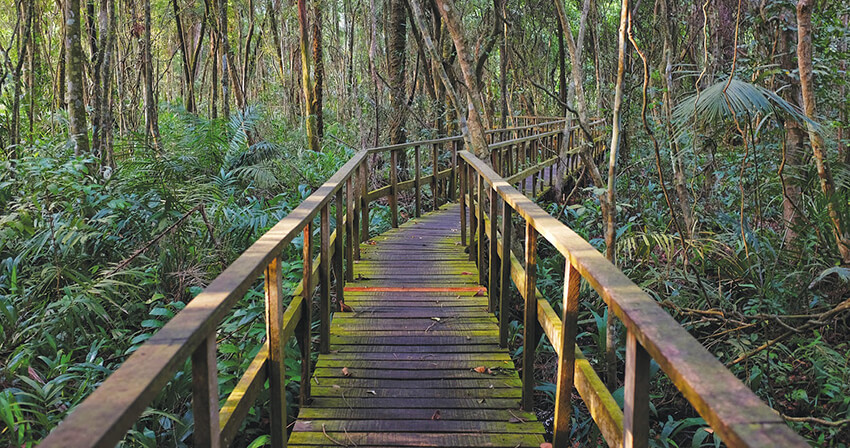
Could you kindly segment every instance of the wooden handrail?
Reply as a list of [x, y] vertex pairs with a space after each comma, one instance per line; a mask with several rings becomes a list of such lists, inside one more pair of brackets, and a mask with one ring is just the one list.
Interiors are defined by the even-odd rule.
[[[534, 242], [538, 234], [552, 245], [566, 260], [564, 316], [560, 318], [535, 306], [525, 306], [527, 328], [539, 319], [548, 337], [560, 354], [556, 413], [555, 446], [566, 446], [569, 419], [563, 419], [563, 412], [568, 412], [572, 373], [580, 364], [577, 357], [563, 355], [575, 343], [575, 314], [577, 297], [576, 278], [581, 276], [595, 289], [627, 329], [625, 406], [621, 429], [614, 425], [619, 434], [611, 434], [611, 427], [600, 426], [610, 446], [646, 446], [648, 442], [648, 401], [649, 359], [654, 359], [691, 404], [728, 446], [775, 447], [808, 446], [803, 439], [789, 428], [778, 414], [767, 406], [639, 287], [575, 232], [539, 207], [472, 153], [463, 150], [458, 154], [466, 166], [467, 185], [472, 185], [471, 178], [477, 177], [479, 186], [477, 207], [472, 205], [475, 195], [472, 188], [467, 189], [471, 221], [485, 222], [482, 188], [491, 189], [498, 197], [499, 206], [511, 211], [503, 213], [503, 235], [509, 235], [504, 226], [509, 225], [512, 212], [518, 215], [526, 222], [526, 271], [519, 275], [519, 262], [511, 263], [510, 274], [526, 302], [540, 304], [534, 293]], [[526, 337], [524, 349], [527, 367], [529, 351], [533, 352], [537, 340]], [[498, 253], [510, 252], [509, 236]], [[482, 230], [478, 238], [479, 255], [485, 236]], [[491, 234], [490, 244], [498, 245], [498, 239]], [[529, 320], [529, 314], [536, 314], [538, 319]], [[502, 283], [499, 288], [506, 290], [509, 285]], [[582, 375], [580, 366], [575, 381]], [[491, 273], [491, 284], [497, 282]], [[571, 325], [570, 332], [563, 330]]]
[[[353, 259], [359, 258], [359, 243], [369, 238], [369, 203], [386, 195], [386, 187], [370, 192], [367, 187], [369, 154], [390, 150], [393, 157], [402, 149], [430, 146], [433, 175], [421, 177], [422, 164], [416, 163], [415, 181], [398, 182], [397, 163], [390, 163], [392, 181], [388, 192], [393, 202], [393, 224], [398, 225], [398, 191], [414, 187], [420, 205], [421, 184], [430, 182], [435, 209], [444, 200], [454, 200], [457, 184], [457, 155], [463, 137], [458, 136], [359, 151], [320, 187], [254, 243], [167, 323], [140, 347], [61, 423], [40, 444], [45, 447], [76, 447], [113, 446], [122, 440], [128, 430], [186, 361], [192, 359], [193, 405], [196, 422], [194, 437], [197, 446], [226, 446], [234, 437], [265, 381], [269, 379], [272, 445], [284, 447], [286, 442], [286, 413], [283, 348], [292, 336], [297, 338], [301, 349], [302, 371], [301, 404], [310, 398], [310, 351], [313, 290], [320, 285], [319, 347], [322, 352], [328, 351], [330, 316], [330, 284], [333, 275], [338, 299], [342, 300], [344, 276], [351, 275]], [[239, 300], [261, 276], [265, 279], [267, 340], [220, 410], [216, 366], [216, 328]], [[288, 307], [283, 306], [280, 253], [299, 233], [304, 235], [304, 275]], [[319, 255], [313, 256], [313, 221], [319, 218]], [[448, 169], [439, 170], [440, 148], [450, 153]], [[336, 204], [336, 230], [330, 231], [330, 203]], [[513, 130], [493, 130], [488, 133], [497, 136], [507, 135]], [[528, 127], [553, 126], [552, 122]]]

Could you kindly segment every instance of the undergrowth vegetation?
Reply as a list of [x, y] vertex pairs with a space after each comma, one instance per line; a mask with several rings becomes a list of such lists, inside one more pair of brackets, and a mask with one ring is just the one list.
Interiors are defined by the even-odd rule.
[[[39, 441], [133, 352], [258, 237], [289, 212], [349, 158], [351, 152], [328, 141], [322, 153], [307, 151], [295, 143], [304, 139], [297, 127], [274, 121], [259, 108], [250, 108], [225, 120], [207, 120], [177, 108], [167, 108], [161, 112], [162, 148], [158, 153], [143, 144], [143, 135], [119, 142], [117, 170], [94, 173], [95, 159], [74, 156], [71, 148], [60, 138], [40, 142], [13, 165], [7, 161], [0, 173], [0, 361], [0, 445], [30, 446]], [[262, 281], [242, 299], [219, 329], [219, 390], [225, 398], [260, 347], [265, 333]], [[130, 432], [125, 442], [131, 446], [184, 446], [191, 443], [192, 424], [189, 371], [179, 372]], [[241, 443], [263, 442], [263, 415], [250, 415]], [[300, 262], [282, 266], [290, 291], [301, 277]], [[287, 380], [296, 390], [301, 369], [287, 357]], [[301, 245], [299, 238], [283, 254], [293, 260]]]

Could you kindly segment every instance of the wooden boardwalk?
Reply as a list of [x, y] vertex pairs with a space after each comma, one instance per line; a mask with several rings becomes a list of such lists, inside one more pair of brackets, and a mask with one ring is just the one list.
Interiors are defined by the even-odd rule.
[[354, 281], [346, 284], [345, 301], [353, 311], [336, 313], [331, 324], [330, 353], [319, 356], [312, 381], [312, 403], [301, 409], [288, 446], [357, 446], [439, 446], [538, 447], [543, 441], [544, 428], [532, 413], [520, 411], [521, 383], [508, 352], [498, 346], [498, 322], [488, 310], [487, 290], [478, 285], [478, 271], [460, 242], [459, 205], [450, 203], [436, 212], [414, 219], [361, 245], [361, 260], [355, 263]]

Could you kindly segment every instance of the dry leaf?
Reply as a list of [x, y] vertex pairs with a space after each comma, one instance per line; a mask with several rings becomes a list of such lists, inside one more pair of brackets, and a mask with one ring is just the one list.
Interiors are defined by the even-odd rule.
[[437, 317], [432, 317], [429, 319], [436, 321], [436, 322], [440, 322], [441, 320], [441, 318]]
[[342, 312], [354, 312], [354, 309], [350, 306], [344, 303], [340, 303], [340, 307]]
[[441, 414], [440, 410], [436, 410], [432, 416], [431, 419], [434, 420], [440, 420], [441, 418]]
[[480, 289], [474, 294], [475, 297], [479, 297], [487, 295], [486, 294], [486, 289], [482, 289], [484, 288]]
[[519, 418], [515, 417], [511, 417], [509, 420], [509, 423], [520, 423], [522, 422]]
[[487, 367], [483, 366], [479, 366], [475, 368], [474, 369], [472, 369], [478, 373], [484, 373], [488, 370]]
[[376, 395], [377, 395], [375, 390], [369, 390], [368, 389], [367, 394]]
[[461, 275], [472, 275], [472, 273], [470, 272], [465, 271], [461, 272]]
[[550, 443], [542, 443], [540, 446], [540, 448], [553, 448], [553, 445]]
[[351, 375], [347, 367], [343, 367], [341, 371], [342, 371], [342, 374], [346, 377], [350, 377]]
[[485, 403], [486, 400], [482, 398], [483, 399], [478, 400], [478, 403], [481, 404]]
[[340, 389], [341, 387], [339, 385], [335, 384], [331, 386], [333, 387], [331, 388], [336, 389]]

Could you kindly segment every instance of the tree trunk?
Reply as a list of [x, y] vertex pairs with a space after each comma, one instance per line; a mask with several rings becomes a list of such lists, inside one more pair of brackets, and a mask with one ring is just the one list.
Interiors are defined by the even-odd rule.
[[145, 101], [145, 125], [148, 142], [157, 152], [161, 148], [159, 147], [160, 137], [158, 123], [158, 113], [154, 82], [152, 55], [151, 28], [152, 24], [151, 15], [151, 0], [144, 0], [144, 6], [145, 22], [143, 40], [144, 89]]
[[[804, 131], [798, 122], [793, 119], [786, 119], [784, 125], [785, 129], [784, 158], [781, 164], [779, 174], [783, 190], [783, 206], [784, 240], [789, 246], [794, 246], [797, 235], [795, 229], [799, 224], [801, 219], [799, 206], [802, 192], [798, 179], [801, 173], [801, 162], [804, 150]], [[792, 50], [796, 37], [794, 30], [795, 23], [791, 13], [782, 13], [780, 24], [781, 31], [777, 44], [777, 51], [780, 55], [780, 66], [784, 73], [791, 73], [797, 67]], [[782, 89], [783, 98], [791, 104], [799, 105], [800, 87], [798, 79], [792, 76], [783, 76], [788, 87]]]
[[220, 42], [219, 47], [219, 59], [221, 66], [221, 75], [220, 79], [221, 87], [221, 106], [222, 114], [225, 118], [229, 118], [230, 114], [230, 86], [231, 70], [229, 58], [230, 50], [228, 31], [228, 0], [219, 0], [219, 38]]
[[[813, 78], [813, 63], [812, 59], [813, 47], [812, 41], [813, 37], [812, 18], [813, 0], [800, 0], [797, 4], [797, 25], [798, 31], [797, 54], [804, 112], [813, 121], [816, 117], [816, 105]], [[826, 158], [823, 139], [809, 122], [808, 127], [809, 137], [816, 165], [821, 187], [827, 201], [829, 215], [832, 222], [834, 235], [843, 264], [850, 264], [850, 236], [843, 227], [836, 205], [836, 194], [833, 181]]]
[[317, 138], [321, 141], [324, 129], [323, 112], [324, 67], [322, 35], [322, 26], [323, 24], [321, 0], [313, 0], [314, 21], [312, 26], [313, 40], [313, 48], [312, 46], [314, 69], [314, 74], [313, 95], [312, 99], [314, 103], [312, 109], [316, 115], [316, 132]]
[[318, 152], [321, 150], [316, 128], [316, 122], [315, 103], [312, 97], [312, 84], [310, 74], [310, 58], [308, 32], [308, 22], [306, 4], [306, 0], [297, 0], [299, 28], [299, 38], [301, 57], [302, 85], [304, 96], [305, 118], [306, 130], [308, 142], [311, 150]]
[[95, 132], [99, 132], [99, 140], [100, 144], [98, 148], [102, 166], [115, 167], [113, 151], [113, 125], [112, 100], [113, 56], [116, 36], [115, 29], [116, 21], [114, 0], [102, 0], [100, 8], [101, 52], [101, 77], [99, 81], [101, 85], [100, 103], [95, 106], [98, 111], [100, 126]]
[[67, 71], [67, 88], [69, 104], [69, 122], [70, 134], [75, 146], [75, 155], [81, 155], [89, 152], [89, 145], [87, 119], [83, 93], [84, 89], [83, 82], [83, 68], [84, 64], [81, 40], [80, 11], [80, 0], [66, 0], [66, 9], [65, 14], [66, 20], [65, 45], [68, 58]]
[[673, 171], [674, 183], [680, 211], [682, 215], [685, 227], [685, 236], [690, 239], [693, 237], [694, 227], [694, 219], [690, 203], [690, 195], [687, 188], [684, 172], [684, 166], [679, 145], [677, 141], [673, 127], [672, 107], [673, 83], [673, 38], [675, 31], [672, 26], [673, 18], [669, 17], [668, 0], [659, 0], [663, 38], [663, 48], [664, 74], [665, 88], [663, 92], [664, 111]]
[[387, 43], [389, 80], [390, 92], [391, 114], [388, 119], [388, 126], [389, 144], [397, 144], [402, 143], [406, 140], [405, 125], [407, 114], [406, 103], [406, 86], [405, 77], [407, 22], [406, 21], [405, 0], [389, 0], [390, 15], [387, 33]]
[[186, 110], [190, 113], [195, 113], [196, 111], [194, 96], [194, 82], [193, 82], [191, 57], [190, 52], [187, 46], [186, 40], [179, 8], [177, 4], [177, 0], [172, 0], [175, 24], [183, 62], [183, 67], [184, 103]]
[[27, 58], [27, 50], [29, 46], [27, 42], [31, 37], [31, 31], [33, 19], [33, 2], [21, 3], [19, 13], [23, 23], [23, 29], [19, 31], [18, 40], [20, 50], [17, 62], [14, 68], [13, 79], [14, 84], [13, 95], [13, 105], [11, 129], [11, 151], [9, 155], [9, 159], [13, 160], [17, 158], [17, 149], [20, 142], [21, 125], [20, 120], [21, 97], [23, 65]]
[[[468, 133], [473, 151], [477, 155], [482, 158], [489, 158], [489, 148], [486, 142], [485, 131], [488, 125], [482, 119], [481, 115], [484, 110], [484, 102], [479, 88], [480, 82], [476, 77], [475, 64], [472, 53], [467, 49], [467, 43], [453, 0], [435, 0], [437, 6], [449, 32], [453, 40], [458, 62], [466, 85], [468, 103], [467, 118], [466, 122], [467, 128], [464, 133]], [[457, 106], [456, 110], [461, 111]]]

